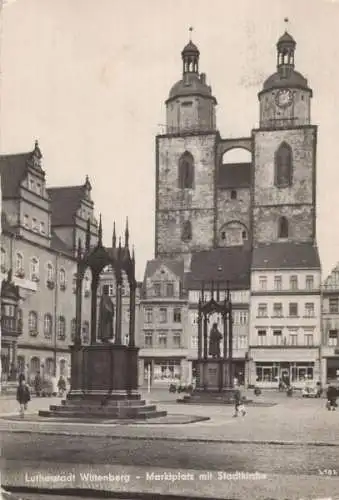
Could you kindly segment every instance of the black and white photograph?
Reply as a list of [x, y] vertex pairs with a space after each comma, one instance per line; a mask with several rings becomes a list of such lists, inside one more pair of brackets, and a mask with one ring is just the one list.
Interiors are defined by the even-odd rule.
[[339, 142], [339, 0], [0, 0], [0, 301], [1, 378], [0, 383], [0, 500], [339, 500]]

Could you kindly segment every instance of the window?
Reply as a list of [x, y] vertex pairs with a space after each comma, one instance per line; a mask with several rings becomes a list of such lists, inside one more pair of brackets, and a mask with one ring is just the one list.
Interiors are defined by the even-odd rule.
[[45, 314], [44, 319], [44, 334], [45, 338], [51, 338], [52, 336], [52, 316], [49, 314]]
[[41, 234], [45, 234], [46, 233], [45, 228], [45, 224], [44, 222], [40, 222], [40, 232]]
[[31, 191], [34, 191], [35, 185], [34, 179], [30, 178], [29, 183], [29, 187]]
[[279, 367], [277, 363], [267, 362], [268, 363], [261, 362], [263, 363], [256, 363], [256, 381], [259, 382], [274, 382], [278, 381], [278, 373]]
[[32, 335], [37, 335], [38, 333], [38, 317], [36, 312], [35, 311], [31, 311], [29, 312], [28, 321], [29, 333]]
[[267, 339], [266, 330], [259, 330], [258, 333], [258, 344], [261, 345], [266, 345], [267, 341]]
[[59, 272], [60, 289], [65, 290], [66, 286], [66, 273], [64, 269], [62, 267]]
[[74, 317], [71, 321], [71, 339], [73, 343], [75, 338], [76, 332], [76, 320]]
[[7, 271], [7, 257], [6, 252], [3, 247], [2, 249], [1, 247], [1, 272], [4, 273]]
[[334, 329], [335, 330], [330, 330], [328, 336], [328, 345], [331, 346], [337, 346], [338, 344], [338, 330]]
[[283, 239], [288, 238], [289, 229], [288, 228], [288, 219], [287, 221], [286, 217], [282, 217], [279, 219], [278, 226], [278, 237], [279, 239]]
[[298, 276], [294, 275], [290, 277], [290, 288], [293, 292], [294, 291], [298, 290]]
[[185, 241], [190, 241], [192, 238], [192, 227], [191, 222], [187, 220], [188, 221], [184, 221], [182, 227], [182, 240]]
[[289, 303], [289, 316], [293, 317], [297, 317], [298, 315], [298, 303]]
[[305, 334], [305, 345], [308, 346], [313, 346], [313, 334]]
[[196, 335], [192, 335], [191, 340], [191, 348], [193, 349], [197, 349], [198, 347], [198, 336]]
[[161, 283], [154, 283], [153, 287], [154, 291], [154, 296], [159, 297], [161, 296]]
[[258, 305], [258, 317], [267, 317], [267, 305], [266, 303], [262, 303]]
[[282, 303], [274, 303], [273, 306], [273, 316], [276, 317], [281, 317], [283, 316], [283, 312]]
[[72, 287], [73, 293], [76, 293], [77, 283], [77, 277], [76, 273], [73, 274], [72, 283]]
[[167, 323], [167, 309], [165, 308], [160, 308], [159, 313], [160, 324], [161, 323]]
[[185, 152], [179, 159], [179, 188], [184, 189], [192, 189], [194, 182], [194, 161], [193, 156], [189, 152]]
[[181, 346], [181, 331], [174, 331], [173, 334], [173, 345], [178, 348], [182, 347]]
[[164, 360], [160, 361], [155, 361], [154, 366], [154, 380], [164, 381], [168, 382], [171, 381], [175, 382], [180, 381], [181, 375], [181, 365], [180, 360]]
[[248, 312], [246, 311], [239, 311], [239, 323], [242, 325], [246, 325], [248, 322]]
[[42, 195], [42, 187], [41, 183], [37, 182], [36, 187], [37, 193], [40, 195]]
[[293, 346], [297, 346], [298, 344], [298, 335], [295, 333], [289, 335], [289, 344]]
[[314, 311], [314, 303], [306, 303], [305, 306], [305, 316], [308, 317], [314, 317], [315, 312]]
[[166, 331], [162, 331], [158, 333], [158, 345], [161, 347], [166, 347], [167, 345], [167, 333]]
[[145, 347], [152, 347], [153, 343], [153, 332], [151, 331], [145, 331], [144, 334], [144, 343]]
[[65, 340], [66, 334], [66, 324], [64, 316], [59, 316], [58, 323], [58, 339], [61, 340]]
[[273, 330], [273, 341], [274, 345], [281, 345], [282, 343], [282, 331], [280, 330]]
[[85, 297], [89, 297], [90, 293], [90, 279], [88, 275], [85, 275], [84, 280], [84, 295]]
[[223, 231], [221, 233], [221, 239], [224, 240], [226, 239], [226, 233], [227, 232]]
[[247, 240], [247, 231], [243, 230], [242, 233], [242, 238], [243, 240]]
[[30, 277], [31, 281], [38, 281], [39, 279], [39, 262], [37, 258], [35, 257], [34, 256], [31, 260], [30, 267]]
[[329, 299], [329, 312], [334, 314], [339, 313], [339, 297], [334, 297]]
[[279, 147], [275, 155], [275, 185], [281, 188], [289, 186], [292, 184], [292, 179], [293, 161], [292, 150], [290, 146], [284, 141]]
[[23, 259], [23, 255], [20, 253], [16, 253], [15, 266], [15, 270], [17, 275], [22, 274], [24, 273], [23, 268], [23, 263], [24, 265]]
[[309, 290], [313, 290], [314, 286], [314, 277], [312, 275], [308, 275], [307, 277], [306, 275], [306, 289]]
[[38, 231], [38, 225], [37, 220], [36, 218], [32, 218], [32, 230], [36, 232]]
[[243, 349], [247, 348], [248, 344], [247, 340], [247, 336], [245, 335], [240, 335], [238, 338], [238, 347], [239, 349]]
[[47, 281], [49, 282], [53, 282], [54, 280], [54, 269], [52, 264], [50, 263], [48, 263], [47, 266]]
[[267, 278], [264, 276], [260, 276], [259, 279], [259, 288], [262, 290], [266, 290], [267, 288]]
[[282, 276], [275, 276], [274, 279], [274, 289], [278, 291], [282, 290]]
[[173, 312], [173, 322], [177, 323], [181, 323], [181, 309], [179, 308], [175, 308]]
[[82, 330], [82, 339], [83, 343], [89, 343], [89, 323], [88, 321], [84, 321], [83, 323]]
[[148, 323], [152, 323], [153, 321], [153, 312], [152, 308], [146, 308], [145, 311], [145, 322]]
[[231, 190], [230, 197], [232, 200], [238, 199], [237, 198], [237, 191], [235, 190]]
[[167, 283], [166, 286], [166, 296], [169, 297], [173, 297], [174, 295], [174, 284], [172, 283]]
[[27, 214], [24, 215], [23, 223], [24, 227], [27, 227], [25, 228], [29, 227], [29, 215]]

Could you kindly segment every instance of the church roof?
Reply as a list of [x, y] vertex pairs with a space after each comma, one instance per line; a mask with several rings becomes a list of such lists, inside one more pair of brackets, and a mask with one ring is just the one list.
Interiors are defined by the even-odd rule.
[[252, 269], [320, 269], [321, 267], [319, 255], [317, 247], [310, 243], [286, 242], [275, 242], [277, 243], [261, 244], [253, 249], [252, 262]]
[[308, 89], [308, 83], [307, 79], [303, 77], [300, 73], [292, 69], [291, 70], [288, 77], [283, 77], [278, 71], [265, 80], [263, 87], [263, 90], [269, 90], [275, 88], [303, 88]]
[[27, 163], [33, 153], [26, 153], [6, 155], [0, 155], [0, 168], [1, 182], [2, 194], [3, 198], [13, 198], [18, 196], [21, 182], [23, 181], [26, 175], [28, 165]]
[[67, 226], [73, 224], [74, 217], [84, 197], [84, 186], [69, 186], [65, 187], [58, 187], [46, 189], [49, 195], [51, 200], [52, 222], [52, 226]]
[[189, 41], [189, 42], [184, 48], [182, 52], [182, 54], [189, 53], [195, 53], [199, 55], [200, 53], [198, 47], [191, 41]]
[[245, 246], [234, 246], [198, 252], [192, 255], [191, 266], [190, 272], [186, 274], [185, 285], [185, 289], [200, 289], [203, 281], [206, 288], [210, 285], [212, 281], [221, 283], [225, 286], [228, 281], [231, 289], [248, 289], [250, 286], [250, 274], [251, 252], [249, 248]]
[[168, 101], [177, 97], [197, 95], [201, 95], [205, 97], [208, 97], [216, 101], [212, 93], [211, 87], [202, 81], [197, 73], [187, 73], [185, 76], [185, 80], [183, 79], [175, 83], [172, 87], [170, 91]]
[[249, 188], [251, 185], [251, 169], [252, 163], [233, 163], [231, 164], [224, 164], [220, 166], [218, 176], [218, 187], [223, 188]]
[[290, 43], [295, 45], [296, 43], [293, 37], [286, 31], [285, 32], [279, 39], [277, 43], [277, 45], [279, 45], [283, 43]]

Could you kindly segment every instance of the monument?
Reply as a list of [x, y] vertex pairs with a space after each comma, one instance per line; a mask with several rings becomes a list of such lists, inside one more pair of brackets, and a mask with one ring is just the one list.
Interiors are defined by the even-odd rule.
[[[198, 356], [195, 363], [196, 371], [196, 386], [192, 394], [184, 398], [184, 402], [208, 401], [209, 402], [215, 399], [227, 401], [231, 401], [234, 396], [233, 357], [233, 328], [232, 305], [229, 287], [221, 292], [218, 283], [216, 291], [212, 281], [210, 288], [211, 292], [211, 296], [209, 300], [205, 300], [205, 284], [202, 282], [198, 306]], [[217, 321], [213, 323], [211, 328], [209, 328], [209, 322], [212, 315], [218, 315], [222, 323], [222, 332], [219, 330]], [[225, 296], [220, 300], [221, 293]], [[223, 348], [221, 353], [221, 343]]]
[[[84, 250], [79, 240], [77, 252], [76, 301], [76, 333], [74, 343], [71, 347], [71, 388], [62, 406], [51, 406], [48, 411], [40, 411], [38, 415], [48, 417], [75, 417], [117, 419], [135, 418], [142, 419], [165, 416], [166, 412], [158, 411], [154, 405], [147, 405], [138, 392], [138, 348], [135, 344], [135, 298], [136, 288], [134, 251], [130, 254], [128, 223], [125, 232], [125, 244], [116, 246], [116, 236], [114, 231], [111, 249], [104, 248], [102, 241], [102, 225], [100, 216], [97, 246], [91, 248], [90, 221], [87, 225], [86, 242]], [[90, 345], [82, 345], [81, 339], [83, 282], [86, 269], [90, 269], [92, 275], [91, 292], [91, 302]], [[129, 293], [129, 338], [128, 345], [122, 344], [122, 285], [124, 274], [127, 278]], [[98, 291], [101, 271], [108, 266], [111, 267], [116, 287], [115, 305], [107, 293], [103, 293], [98, 301]]]

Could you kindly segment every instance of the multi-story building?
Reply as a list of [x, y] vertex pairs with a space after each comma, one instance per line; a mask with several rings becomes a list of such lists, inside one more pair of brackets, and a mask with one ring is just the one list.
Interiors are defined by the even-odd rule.
[[331, 272], [322, 285], [322, 354], [323, 368], [323, 381], [329, 383], [339, 380], [339, 265], [337, 265]]
[[183, 288], [184, 270], [184, 260], [157, 260], [147, 261], [140, 304], [140, 322], [139, 347], [141, 347], [139, 354], [139, 384], [147, 384], [149, 379], [153, 385], [159, 386], [173, 382], [188, 381], [190, 377], [190, 364], [187, 359], [190, 343], [187, 325], [188, 317], [187, 294]]
[[[286, 369], [294, 381], [305, 376], [319, 378], [320, 309], [319, 287], [320, 265], [316, 242], [316, 153], [317, 127], [311, 123], [311, 99], [313, 94], [305, 77], [295, 69], [295, 40], [286, 31], [277, 42], [277, 70], [264, 81], [259, 95], [259, 126], [246, 137], [234, 138], [222, 138], [218, 130], [215, 112], [217, 101], [206, 81], [206, 75], [199, 72], [200, 51], [191, 40], [182, 51], [183, 72], [180, 80], [172, 86], [166, 104], [166, 131], [156, 137], [155, 259], [184, 259], [187, 273], [196, 253], [204, 252], [212, 256], [217, 249], [233, 247], [237, 253], [249, 247], [252, 252], [252, 261], [241, 269], [241, 273], [251, 273], [253, 288], [251, 300], [251, 335], [253, 362], [249, 362], [248, 376], [253, 380], [257, 377], [267, 379], [264, 363], [271, 363], [270, 378], [278, 382], [279, 372]], [[258, 281], [262, 274], [270, 283], [280, 276], [286, 290], [277, 295], [261, 296]], [[230, 151], [238, 149], [247, 154], [248, 161], [240, 163], [229, 162]], [[295, 277], [303, 288], [293, 299], [286, 282]], [[235, 263], [225, 252], [219, 263], [230, 274]], [[256, 317], [259, 304], [267, 304], [268, 321]], [[196, 289], [189, 284], [186, 292], [192, 291], [192, 313], [194, 318], [196, 307]], [[269, 343], [280, 342], [279, 353], [276, 346], [260, 346], [257, 342], [264, 342], [264, 329]], [[205, 278], [213, 280], [207, 257], [200, 264], [210, 276]], [[288, 346], [289, 341], [295, 341], [296, 334], [298, 344], [309, 342], [306, 346]], [[271, 317], [287, 309], [284, 318]], [[286, 264], [285, 251], [294, 258]], [[238, 280], [234, 278], [229, 287], [236, 287]], [[298, 308], [299, 318], [290, 318]], [[313, 291], [307, 289], [313, 277]], [[261, 340], [257, 339], [259, 328]], [[251, 358], [248, 351], [244, 357]]]
[[249, 348], [250, 369], [249, 382], [262, 387], [276, 387], [279, 379], [285, 375], [296, 386], [302, 384], [306, 379], [321, 380], [320, 365], [321, 325], [321, 296], [320, 292], [321, 274], [318, 252], [316, 248], [304, 243], [298, 245], [289, 243], [281, 243], [253, 249], [251, 283], [251, 308]]
[[[90, 197], [91, 186], [87, 177], [83, 185], [58, 188], [47, 188], [45, 172], [42, 168], [42, 155], [37, 142], [33, 152], [0, 156], [0, 169], [3, 199], [2, 211], [1, 272], [2, 279], [11, 269], [14, 283], [19, 287], [20, 302], [18, 312], [18, 321], [22, 329], [18, 342], [15, 362], [19, 371], [25, 371], [29, 378], [39, 371], [43, 374], [68, 374], [70, 357], [69, 348], [75, 329], [75, 297], [76, 249], [78, 240], [85, 241], [87, 219], [91, 220], [90, 227], [93, 245], [97, 240], [97, 223], [94, 217], [94, 204]], [[83, 336], [85, 343], [89, 338], [89, 307], [83, 307]], [[8, 374], [9, 364], [6, 353], [2, 353], [2, 365], [4, 377]], [[86, 277], [84, 288], [84, 300], [89, 300], [90, 290], [90, 276]]]

